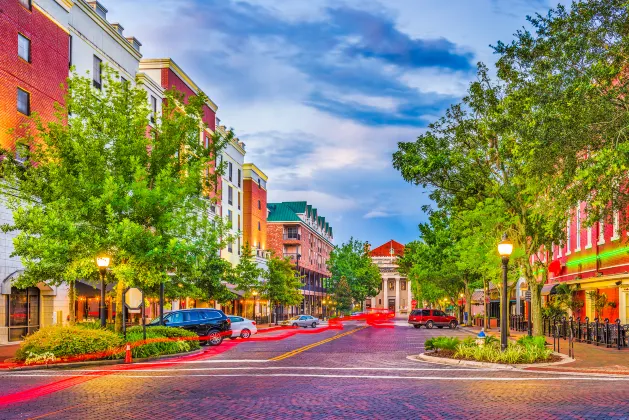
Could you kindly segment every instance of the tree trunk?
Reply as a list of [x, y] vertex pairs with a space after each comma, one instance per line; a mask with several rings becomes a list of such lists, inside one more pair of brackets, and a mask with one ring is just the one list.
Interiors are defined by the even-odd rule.
[[486, 329], [490, 329], [489, 322], [489, 304], [488, 300], [489, 296], [489, 286], [487, 280], [483, 280], [484, 294], [483, 298], [484, 300], [483, 304], [484, 304], [485, 309], [484, 314], [484, 325]]
[[467, 312], [468, 316], [468, 323], [470, 323], [471, 319], [471, 306], [472, 302], [471, 302], [473, 291], [470, 289], [468, 280], [465, 283], [465, 288], [464, 293], [466, 301], [465, 304], [465, 312]]
[[542, 313], [542, 301], [541, 292], [543, 285], [536, 282], [532, 279], [527, 280], [531, 291], [531, 320], [533, 328], [532, 330], [532, 334], [538, 336], [543, 336]]
[[[69, 284], [69, 324], [73, 326], [76, 322], [76, 310], [75, 306], [76, 300], [76, 294], [75, 281], [70, 281]], [[62, 322], [63, 324], [63, 320], [61, 320]]]
[[125, 288], [124, 282], [119, 278], [116, 288], [116, 305], [115, 328], [115, 332], [122, 333], [122, 316], [124, 309], [123, 293]]

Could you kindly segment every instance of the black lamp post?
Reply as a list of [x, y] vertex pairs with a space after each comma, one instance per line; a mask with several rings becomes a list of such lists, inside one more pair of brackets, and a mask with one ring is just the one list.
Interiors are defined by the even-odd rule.
[[464, 294], [462, 293], [460, 293], [460, 301], [459, 314], [460, 320], [459, 324], [461, 324], [462, 326], [464, 319], [463, 315], [464, 301], [463, 303]]
[[501, 350], [505, 351], [507, 347], [507, 331], [508, 325], [507, 321], [508, 305], [507, 288], [508, 266], [509, 258], [513, 250], [513, 245], [507, 238], [505, 233], [502, 240], [498, 245], [498, 250], [499, 254], [502, 258], [502, 279], [501, 302], [500, 332], [501, 334]]
[[106, 328], [106, 317], [105, 288], [105, 278], [107, 269], [110, 263], [110, 257], [105, 256], [101, 256], [96, 258], [96, 262], [99, 269], [100, 277], [100, 296], [99, 309], [100, 323], [102, 328]]

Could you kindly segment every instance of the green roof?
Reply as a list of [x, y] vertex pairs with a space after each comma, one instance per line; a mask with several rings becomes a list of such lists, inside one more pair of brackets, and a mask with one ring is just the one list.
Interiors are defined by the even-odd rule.
[[283, 203], [268, 203], [267, 207], [269, 210], [269, 214], [267, 220], [269, 222], [280, 222], [287, 221], [291, 222], [295, 221], [299, 222], [301, 220], [293, 210], [288, 206]]
[[332, 237], [332, 229], [328, 222], [325, 221], [325, 217], [317, 216], [318, 210], [305, 202], [307, 201], [300, 201], [297, 202], [268, 203], [267, 207], [269, 211], [267, 222], [299, 222], [303, 220], [298, 215], [304, 213], [307, 217], [314, 218], [318, 227], [324, 230], [328, 234]]

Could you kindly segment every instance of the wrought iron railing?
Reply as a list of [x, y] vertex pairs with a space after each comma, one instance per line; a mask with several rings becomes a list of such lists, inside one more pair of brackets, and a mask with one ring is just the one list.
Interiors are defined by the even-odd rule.
[[616, 319], [613, 323], [607, 317], [602, 322], [596, 317], [592, 323], [587, 316], [582, 322], [581, 317], [576, 318], [570, 317], [553, 318], [543, 317], [543, 335], [548, 336], [557, 335], [565, 340], [569, 337], [571, 332], [575, 341], [584, 343], [593, 344], [597, 346], [614, 347], [620, 350], [629, 347], [629, 324], [622, 325], [620, 319]]

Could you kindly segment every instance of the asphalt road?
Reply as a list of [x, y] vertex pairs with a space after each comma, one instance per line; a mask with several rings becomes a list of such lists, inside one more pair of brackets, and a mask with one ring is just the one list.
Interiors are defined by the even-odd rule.
[[196, 356], [143, 365], [90, 367], [78, 369], [57, 369], [0, 373], [0, 419], [193, 419], [216, 418], [252, 419], [315, 419], [348, 418], [353, 419], [530, 418], [629, 418], [629, 377], [598, 377], [561, 373], [503, 371], [435, 365], [408, 360], [406, 356], [421, 353], [426, 337], [443, 334], [464, 336], [463, 331], [412, 329], [399, 320], [393, 328], [368, 327], [360, 323], [346, 324], [344, 330], [300, 330], [300, 334], [279, 340], [226, 341], [218, 348], [206, 348], [206, 352]]

